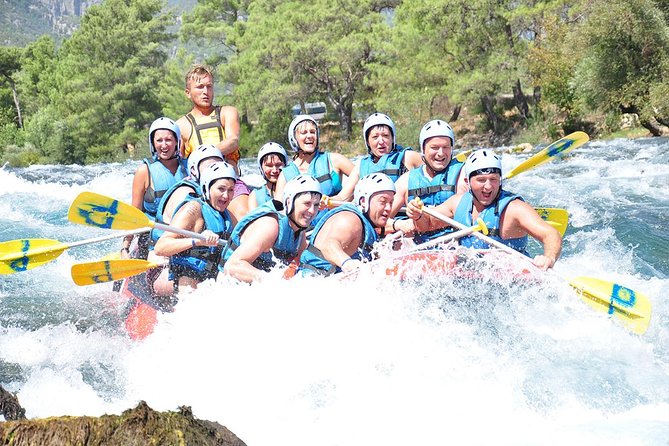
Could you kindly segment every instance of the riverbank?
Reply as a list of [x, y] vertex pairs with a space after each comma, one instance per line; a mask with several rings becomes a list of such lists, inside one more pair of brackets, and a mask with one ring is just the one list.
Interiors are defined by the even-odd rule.
[[[598, 140], [611, 140], [619, 138], [633, 139], [653, 136], [648, 130], [638, 124], [638, 120], [635, 116], [625, 115], [621, 118], [620, 129], [614, 132], [607, 131], [602, 125], [598, 124], [604, 120], [604, 116], [592, 116], [583, 128], [574, 128], [567, 132], [550, 132], [546, 130], [547, 124], [536, 125], [526, 128], [509, 127], [504, 133], [497, 134], [490, 130], [482, 131], [484, 125], [480, 115], [469, 115], [465, 109], [457, 120], [451, 123], [456, 136], [456, 150], [465, 150], [492, 147], [509, 147], [509, 151], [515, 152], [519, 151], [526, 152], [537, 146], [547, 145], [573, 131], [580, 130], [585, 131], [590, 137], [591, 141]], [[341, 139], [338, 124], [332, 123], [321, 123], [321, 146], [327, 151], [332, 151], [340, 153], [350, 158], [366, 154], [366, 149], [361, 136], [362, 128], [362, 122], [354, 125], [352, 142]], [[404, 123], [396, 123], [398, 128], [397, 144], [408, 146], [418, 150], [417, 138], [422, 124], [415, 122]], [[664, 136], [669, 136], [669, 128], [664, 128]]]

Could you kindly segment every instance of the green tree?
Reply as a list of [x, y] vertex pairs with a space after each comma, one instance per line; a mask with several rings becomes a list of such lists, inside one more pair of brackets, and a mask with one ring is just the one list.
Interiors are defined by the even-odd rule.
[[18, 85], [21, 96], [26, 99], [24, 108], [27, 115], [31, 115], [50, 104], [50, 95], [56, 89], [54, 75], [58, 60], [58, 55], [55, 42], [52, 37], [44, 35], [34, 42], [28, 45], [24, 50], [21, 57], [21, 70], [18, 77]]
[[377, 2], [366, 0], [317, 0], [310, 3], [307, 9], [302, 1], [257, 0], [251, 3], [247, 22], [238, 22], [231, 40], [238, 54], [230, 60], [230, 69], [235, 72], [236, 92], [247, 99], [249, 108], [259, 111], [261, 122], [268, 103], [272, 113], [289, 109], [290, 105], [311, 100], [324, 100], [338, 116], [342, 135], [347, 140], [351, 138], [353, 103], [365, 95], [364, 82], [370, 71], [370, 65], [376, 58], [375, 46], [378, 27], [385, 27], [384, 18], [378, 9]]
[[[353, 102], [364, 96], [364, 83], [369, 71], [369, 65], [378, 55], [374, 52], [375, 32], [383, 24], [384, 16], [379, 12], [386, 5], [374, 0], [317, 0], [305, 5], [303, 1], [261, 0], [238, 1], [206, 0], [200, 2], [184, 25], [184, 35], [205, 39], [215, 45], [216, 51], [209, 60], [230, 60], [223, 70], [224, 78], [234, 84], [234, 94], [238, 107], [253, 121], [259, 122], [255, 129], [259, 139], [282, 137], [290, 116], [290, 109], [294, 104], [322, 100], [334, 111], [340, 121], [342, 135], [347, 139], [351, 137]], [[387, 4], [397, 3], [389, 0]]]
[[196, 41], [201, 47], [208, 63], [215, 66], [226, 61], [229, 56], [234, 53], [234, 48], [228, 43], [228, 35], [237, 22], [246, 19], [250, 0], [200, 0], [190, 13], [184, 15], [183, 24], [180, 30], [181, 39], [185, 41], [189, 40]]
[[140, 142], [142, 148], [146, 145], [146, 125], [162, 113], [156, 87], [165, 74], [164, 65], [167, 58], [165, 47], [171, 36], [166, 32], [166, 28], [173, 18], [168, 14], [161, 14], [162, 2], [158, 0], [107, 0], [101, 4], [91, 7], [82, 19], [80, 28], [63, 44], [56, 73], [56, 88], [53, 92], [51, 99], [64, 119], [64, 129], [68, 129], [76, 150], [64, 154], [63, 162], [84, 162], [114, 160], [122, 158], [122, 153], [131, 150]]
[[641, 123], [655, 135], [660, 135], [660, 130], [654, 121], [666, 122], [668, 117], [666, 104], [669, 100], [666, 85], [669, 80], [669, 25], [663, 12], [653, 0], [596, 0], [587, 3], [586, 11], [587, 19], [577, 31], [584, 57], [577, 66], [574, 80], [579, 98], [590, 108], [612, 113], [629, 112], [638, 114]]
[[21, 67], [20, 56], [21, 58], [21, 51], [19, 48], [11, 47], [0, 47], [0, 85], [4, 84], [11, 90], [16, 116], [16, 123], [20, 129], [23, 127], [23, 120], [21, 107], [15, 78]]
[[384, 94], [388, 97], [397, 97], [396, 103], [402, 105], [413, 100], [405, 96], [418, 97], [431, 117], [435, 100], [446, 95], [456, 106], [452, 117], [457, 117], [460, 103], [484, 113], [489, 127], [496, 133], [504, 132], [506, 126], [498, 102], [499, 95], [510, 93], [520, 121], [524, 123], [532, 115], [525, 90], [533, 87], [526, 62], [529, 47], [542, 31], [542, 18], [568, 8], [569, 2], [525, 0], [518, 1], [502, 0], [416, 0], [402, 3], [395, 11], [393, 37], [389, 44], [391, 60], [376, 72], [375, 81], [381, 87], [385, 84]]

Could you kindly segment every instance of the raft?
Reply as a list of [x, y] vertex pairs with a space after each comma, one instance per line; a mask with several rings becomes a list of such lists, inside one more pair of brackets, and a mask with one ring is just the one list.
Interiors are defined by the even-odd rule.
[[152, 333], [157, 322], [157, 317], [159, 312], [173, 312], [177, 300], [176, 297], [169, 297], [155, 296], [149, 282], [151, 274], [151, 270], [147, 272], [124, 279], [122, 282], [119, 292], [121, 296], [128, 299], [122, 315], [123, 323], [126, 331], [130, 338], [137, 341], [144, 339]]

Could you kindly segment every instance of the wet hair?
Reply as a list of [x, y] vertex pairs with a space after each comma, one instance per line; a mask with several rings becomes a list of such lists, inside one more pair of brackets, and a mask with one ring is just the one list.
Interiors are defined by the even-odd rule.
[[186, 87], [188, 87], [190, 81], [200, 79], [207, 76], [211, 77], [212, 81], [214, 78], [214, 73], [212, 68], [206, 65], [202, 64], [194, 64], [188, 72], [186, 73], [185, 78]]

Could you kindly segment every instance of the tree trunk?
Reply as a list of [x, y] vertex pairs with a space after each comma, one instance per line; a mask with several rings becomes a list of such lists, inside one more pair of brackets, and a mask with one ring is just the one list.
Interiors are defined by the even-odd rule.
[[498, 116], [494, 110], [495, 101], [496, 99], [494, 95], [482, 95], [481, 98], [481, 102], [483, 107], [484, 113], [489, 124], [495, 134], [498, 134], [499, 132], [500, 125]]
[[18, 124], [18, 128], [23, 128], [22, 114], [19, 99], [18, 94], [14, 80], [9, 76], [5, 76], [9, 83], [12, 91], [14, 104], [17, 112]]
[[523, 121], [527, 120], [529, 116], [529, 108], [528, 104], [527, 99], [523, 93], [520, 81], [518, 78], [512, 89], [513, 89], [514, 101], [516, 106]]
[[461, 111], [461, 104], [456, 104], [453, 110], [448, 122], [451, 123], [456, 121], [459, 117], [459, 115]]
[[341, 103], [336, 107], [336, 111], [339, 117], [339, 122], [340, 120], [342, 138], [347, 141], [351, 141], [353, 121], [352, 120], [352, 103], [346, 102], [345, 103]]
[[533, 92], [533, 97], [535, 106], [538, 107], [541, 100], [541, 87], [539, 86], [535, 86]]
[[649, 120], [640, 120], [641, 125], [645, 128], [649, 130], [652, 135], [656, 137], [662, 136], [662, 131], [659, 126], [655, 125], [655, 123]]
[[656, 118], [657, 122], [664, 126], [669, 127], [669, 118], [657, 117], [656, 115], [655, 120]]
[[[640, 119], [640, 124], [650, 132], [654, 136], [662, 136], [662, 130], [653, 122], [647, 119]], [[620, 104], [619, 108], [622, 113], [633, 113], [640, 117], [638, 108], [635, 104], [629, 105], [624, 105]]]

